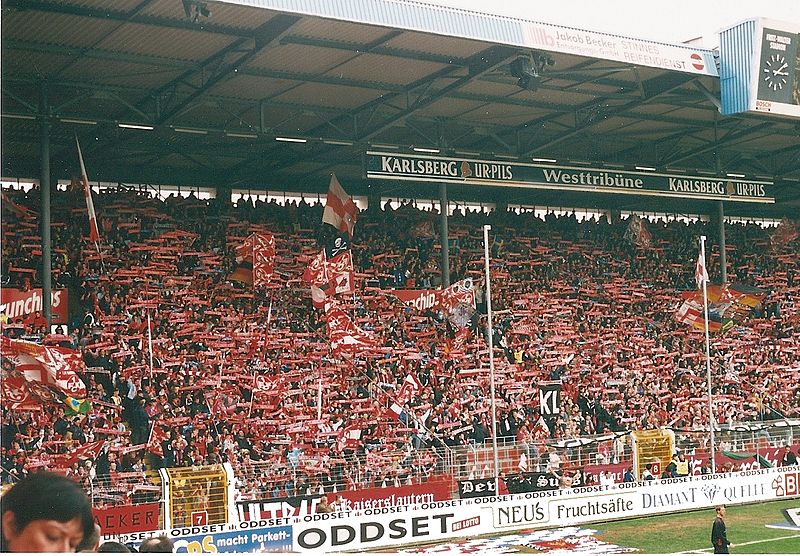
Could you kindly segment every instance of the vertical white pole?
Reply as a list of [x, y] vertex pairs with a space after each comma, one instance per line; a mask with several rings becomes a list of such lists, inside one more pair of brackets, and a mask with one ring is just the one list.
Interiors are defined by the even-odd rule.
[[[715, 442], [714, 421], [711, 368], [710, 357], [710, 339], [708, 318], [709, 320], [707, 289], [707, 280], [703, 279], [704, 319], [706, 361], [706, 365], [708, 404], [710, 435], [710, 456], [712, 473], [716, 473], [715, 458]], [[706, 236], [702, 235], [700, 238], [700, 255], [703, 262], [703, 267], [706, 268], [705, 246]]]
[[147, 312], [148, 336], [149, 358], [150, 374], [152, 378], [153, 372], [153, 358], [152, 335], [152, 330], [151, 323], [150, 310], [148, 307]]
[[490, 269], [488, 233], [492, 226], [489, 225], [483, 225], [484, 239], [485, 271], [486, 291], [485, 295], [487, 311], [487, 329], [490, 371], [490, 384], [491, 406], [492, 428], [492, 439], [494, 466], [495, 494], [499, 496], [499, 476], [500, 472], [497, 442], [497, 432], [498, 430], [497, 423], [495, 393], [495, 381], [493, 347], [493, 332], [491, 298]]
[[320, 364], [319, 369], [318, 383], [317, 406], [317, 418], [318, 420], [322, 419], [322, 403], [323, 399], [322, 390], [322, 367]]

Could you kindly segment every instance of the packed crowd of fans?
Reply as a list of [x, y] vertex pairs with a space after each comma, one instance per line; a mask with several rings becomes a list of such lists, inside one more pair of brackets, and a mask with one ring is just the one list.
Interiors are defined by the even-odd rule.
[[[208, 201], [173, 196], [163, 201], [125, 190], [95, 196], [102, 240], [98, 247], [88, 242], [82, 193], [70, 191], [53, 195], [53, 288], [68, 288], [72, 316], [67, 342], [81, 351], [87, 368], [81, 374], [93, 406], [88, 412], [66, 417], [64, 407], [2, 412], [2, 475], [8, 483], [48, 463], [51, 454], [104, 438], [108, 441], [96, 460], [67, 469], [88, 485], [96, 478], [154, 468], [231, 462], [237, 470], [260, 470], [241, 490], [246, 497], [281, 496], [325, 490], [399, 484], [437, 472], [437, 456], [461, 446], [482, 445], [492, 438], [483, 272], [483, 224], [492, 224], [491, 264], [494, 360], [500, 440], [532, 446], [544, 440], [659, 427], [687, 430], [707, 425], [706, 407], [697, 401], [706, 386], [703, 335], [674, 320], [680, 291], [693, 289], [698, 235], [710, 236], [708, 272], [718, 283], [721, 269], [715, 231], [708, 223], [648, 222], [653, 246], [642, 250], [626, 239], [626, 221], [577, 221], [574, 215], [539, 219], [530, 214], [458, 212], [450, 218], [450, 282], [469, 277], [475, 280], [478, 311], [460, 320], [403, 305], [391, 292], [392, 288], [435, 288], [441, 285], [439, 238], [430, 233], [435, 217], [406, 203], [398, 209], [371, 207], [360, 215], [352, 242], [357, 292], [338, 300], [360, 328], [375, 338], [378, 347], [343, 358], [331, 353], [323, 311], [313, 307], [302, 272], [331, 235], [319, 205]], [[716, 419], [725, 423], [800, 416], [800, 307], [798, 242], [771, 246], [770, 231], [753, 225], [726, 225], [728, 279], [769, 290], [763, 306], [745, 323], [713, 338], [711, 350]], [[41, 259], [37, 212], [39, 192], [5, 191], [20, 210], [3, 213], [3, 287], [40, 288]], [[228, 279], [235, 266], [234, 249], [252, 230], [274, 233], [278, 250], [271, 285], [260, 289]], [[540, 419], [539, 383], [562, 381], [561, 415]], [[4, 321], [5, 333], [32, 338], [48, 333], [40, 314]], [[422, 384], [397, 418], [386, 412], [409, 374]]]

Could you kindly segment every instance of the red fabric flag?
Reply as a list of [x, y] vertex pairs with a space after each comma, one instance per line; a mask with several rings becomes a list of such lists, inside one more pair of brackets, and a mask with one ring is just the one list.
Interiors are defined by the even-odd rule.
[[393, 402], [390, 406], [388, 411], [394, 418], [399, 418], [402, 413], [404, 405], [410, 401], [413, 397], [415, 395], [422, 391], [422, 385], [414, 373], [409, 373], [406, 377], [397, 393]]
[[162, 443], [170, 438], [159, 425], [153, 423], [148, 441], [146, 447], [147, 452], [163, 457], [164, 456]]
[[99, 229], [98, 230], [97, 219], [93, 203], [91, 191], [78, 139], [76, 135], [76, 140], [77, 150], [79, 158], [81, 171], [81, 176], [87, 208], [89, 223], [89, 240], [97, 244], [100, 240]]
[[41, 409], [41, 403], [37, 400], [28, 387], [24, 376], [17, 375], [15, 376], [4, 376], [2, 380], [2, 398], [3, 406], [8, 410], [29, 410], [31, 411]]
[[[23, 375], [27, 382], [41, 384], [53, 388], [69, 396], [81, 399], [86, 397], [86, 389], [85, 385], [73, 369], [74, 365], [74, 350], [52, 346], [44, 346], [30, 342], [10, 339], [2, 337], [2, 353], [15, 363], [15, 369]], [[65, 352], [70, 357], [67, 361], [64, 356]]]
[[229, 280], [238, 281], [258, 287], [266, 286], [270, 282], [274, 268], [274, 261], [276, 253], [274, 235], [266, 233], [253, 233], [241, 244], [235, 248], [237, 267], [228, 277]]
[[95, 460], [105, 445], [106, 440], [99, 440], [82, 445], [67, 454], [62, 454], [55, 457], [52, 463], [54, 467], [70, 467], [74, 464], [82, 460]]
[[266, 286], [270, 281], [274, 270], [274, 261], [276, 253], [274, 234], [260, 233], [255, 233], [250, 237], [253, 237], [252, 257], [253, 259], [253, 285], [256, 287]]
[[352, 239], [354, 226], [358, 218], [359, 211], [358, 208], [339, 183], [334, 173], [331, 178], [327, 196], [326, 205], [324, 209], [322, 221], [331, 225], [343, 232], [347, 232]]
[[337, 437], [337, 448], [340, 452], [346, 449], [354, 449], [358, 446], [362, 433], [362, 429], [356, 425], [350, 425], [341, 429]]
[[326, 309], [327, 325], [332, 351], [337, 354], [342, 353], [352, 353], [375, 347], [375, 339], [356, 326], [345, 312], [333, 304], [329, 304]]
[[311, 284], [311, 295], [313, 305], [318, 308], [324, 308], [330, 297], [337, 294], [348, 294], [354, 292], [354, 271], [351, 251], [347, 249], [338, 250], [329, 258], [330, 249], [322, 249], [310, 263], [302, 276], [302, 280]]
[[328, 277], [329, 289], [335, 294], [349, 294], [354, 292], [354, 272], [352, 254], [350, 250], [346, 250], [329, 259], [326, 265]]

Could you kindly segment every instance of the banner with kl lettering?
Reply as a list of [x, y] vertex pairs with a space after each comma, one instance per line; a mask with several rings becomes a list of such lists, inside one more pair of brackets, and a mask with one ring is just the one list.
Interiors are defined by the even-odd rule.
[[539, 384], [540, 394], [540, 412], [543, 417], [554, 417], [560, 414], [561, 410], [561, 381], [555, 381], [553, 382], [543, 382]]

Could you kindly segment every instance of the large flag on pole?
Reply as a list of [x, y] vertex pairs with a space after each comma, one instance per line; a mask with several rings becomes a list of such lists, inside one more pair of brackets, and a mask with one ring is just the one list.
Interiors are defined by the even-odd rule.
[[708, 283], [709, 279], [705, 264], [704, 256], [704, 252], [702, 250], [698, 256], [698, 260], [696, 264], [695, 277], [696, 282], [698, 290], [702, 290], [703, 286], [703, 283]]
[[353, 235], [354, 226], [358, 218], [359, 210], [353, 201], [339, 183], [334, 173], [331, 178], [327, 196], [326, 205], [324, 209], [322, 221], [331, 225], [343, 232], [348, 232], [351, 239]]
[[97, 223], [97, 219], [92, 199], [91, 190], [88, 179], [81, 150], [77, 136], [76, 139], [77, 150], [79, 158], [81, 171], [81, 176], [87, 208], [89, 223], [89, 239], [94, 243], [98, 243], [100, 239], [99, 231]]

